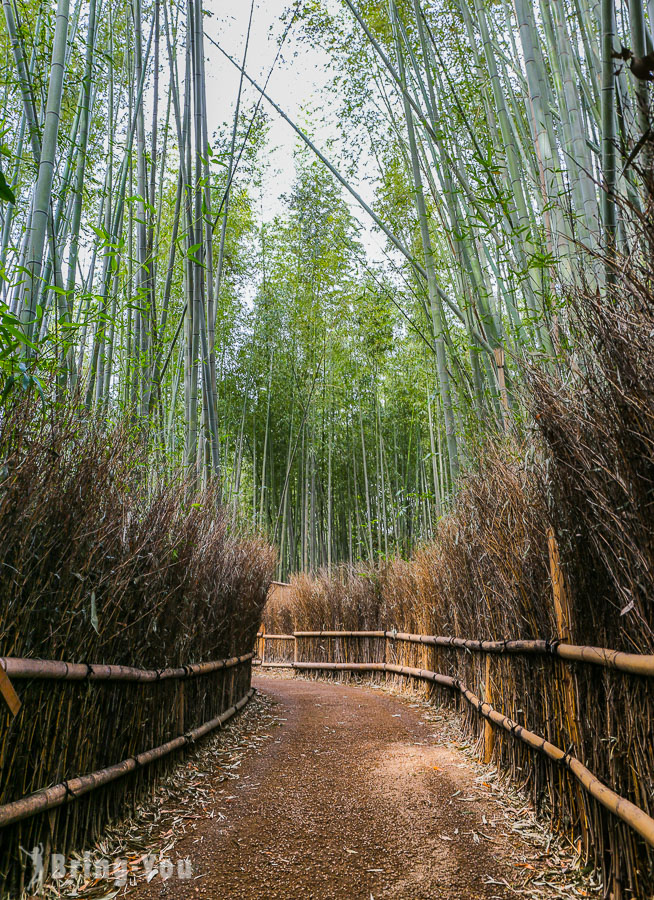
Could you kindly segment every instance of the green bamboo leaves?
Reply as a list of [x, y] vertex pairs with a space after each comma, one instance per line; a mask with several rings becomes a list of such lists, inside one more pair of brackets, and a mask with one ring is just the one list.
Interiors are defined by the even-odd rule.
[[16, 198], [14, 192], [7, 182], [4, 173], [0, 170], [0, 199], [6, 202], [14, 204], [16, 202]]
[[[267, 11], [252, 2], [244, 11], [241, 44], [228, 54], [199, 0], [57, 0], [56, 4], [3, 0], [2, 44], [11, 74], [4, 85], [0, 180], [0, 301], [3, 305], [2, 366], [14, 389], [33, 375], [53, 402], [79, 397], [87, 410], [107, 421], [126, 416], [143, 441], [151, 478], [181, 467], [192, 485], [217, 481], [232, 513], [277, 538], [281, 571], [408, 551], [427, 536], [455, 493], [458, 478], [488, 433], [522, 428], [522, 359], [568, 370], [566, 288], [583, 282], [602, 292], [615, 276], [591, 255], [628, 249], [633, 236], [620, 211], [620, 195], [641, 212], [652, 199], [650, 12], [642, 0], [602, 0], [598, 17], [590, 0], [435, 0], [346, 0], [338, 7], [297, 3], [282, 27], [276, 54], [266, 78], [253, 78], [251, 38]], [[300, 34], [329, 53], [335, 82], [316, 107], [334, 107], [338, 123], [322, 133], [320, 121], [296, 122], [267, 86], [287, 44]], [[268, 117], [282, 117], [296, 143], [296, 180], [273, 222], [264, 217]], [[224, 64], [239, 69], [224, 125], [216, 120], [206, 74]]]

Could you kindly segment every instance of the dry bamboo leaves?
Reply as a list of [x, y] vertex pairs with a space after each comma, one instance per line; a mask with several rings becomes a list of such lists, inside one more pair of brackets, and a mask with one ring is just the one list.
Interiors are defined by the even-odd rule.
[[[602, 897], [602, 892], [598, 877], [576, 852], [575, 848], [562, 836], [554, 834], [544, 823], [544, 817], [537, 813], [525, 791], [513, 785], [508, 777], [500, 775], [496, 768], [479, 762], [477, 741], [471, 744], [459, 715], [446, 707], [435, 707], [427, 701], [412, 699], [422, 707], [422, 716], [429, 728], [430, 739], [464, 756], [464, 763], [457, 764], [471, 771], [476, 788], [474, 797], [469, 793], [453, 792], [452, 801], [470, 803], [479, 800], [493, 804], [497, 811], [492, 817], [482, 816], [483, 829], [465, 835], [458, 829], [439, 835], [443, 841], [453, 843], [465, 836], [471, 836], [473, 842], [482, 841], [492, 842], [502, 835], [510, 838], [515, 849], [514, 867], [517, 873], [511, 883], [497, 882], [487, 875], [487, 883], [505, 884], [515, 895], [538, 900], [567, 900], [571, 898]], [[403, 697], [408, 693], [397, 686], [368, 682], [369, 687]], [[416, 691], [410, 691], [411, 696], [415, 697]]]
[[[160, 877], [159, 867], [162, 861], [178, 859], [174, 848], [183, 836], [193, 833], [199, 823], [208, 818], [223, 820], [229, 817], [229, 805], [235, 798], [229, 786], [239, 781], [239, 769], [244, 758], [258, 750], [271, 736], [271, 730], [279, 723], [270, 701], [257, 694], [252, 701], [230, 725], [197, 748], [158, 785], [157, 791], [137, 805], [132, 815], [109, 826], [101, 839], [88, 852], [92, 868], [98, 860], [122, 858], [126, 860], [128, 870], [127, 887], [141, 881], [150, 881]], [[74, 897], [83, 900], [109, 900], [125, 892], [126, 888], [113, 889], [110, 882], [102, 879], [88, 878], [81, 872], [62, 881], [46, 880], [43, 887], [44, 896], [49, 900], [66, 900]], [[85, 855], [77, 852], [70, 857], [83, 864]]]

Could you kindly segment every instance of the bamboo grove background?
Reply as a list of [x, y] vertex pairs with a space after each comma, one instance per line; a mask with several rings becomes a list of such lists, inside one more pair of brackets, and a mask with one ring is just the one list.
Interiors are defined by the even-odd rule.
[[[566, 382], [578, 379], [576, 332], [569, 310], [569, 294], [610, 290], [622, 259], [648, 254], [637, 229], [651, 202], [651, 20], [643, 0], [487, 3], [483, 0], [293, 3], [279, 26], [279, 57], [304, 41], [323, 47], [332, 61], [332, 107], [339, 130], [327, 149], [297, 123], [296, 181], [281, 214], [265, 222], [258, 211], [269, 118], [279, 113], [263, 95], [270, 72], [253, 85], [248, 30], [234, 64], [243, 68], [231, 122], [215, 123], [207, 106], [207, 63], [231, 65], [204, 31], [200, 0], [178, 4], [163, 0], [3, 0], [0, 46], [2, 73], [1, 295], [4, 402], [24, 390], [43, 391], [48, 400], [74, 403], [109, 422], [127, 415], [141, 434], [155, 474], [184, 469], [192, 486], [219, 480], [226, 504], [269, 535], [280, 547], [279, 573], [403, 553], [430, 537], [451, 500], [459, 472], [473, 465], [484, 434], [528, 427], [523, 360]], [[384, 245], [380, 260], [368, 255], [360, 221], [368, 221]]]

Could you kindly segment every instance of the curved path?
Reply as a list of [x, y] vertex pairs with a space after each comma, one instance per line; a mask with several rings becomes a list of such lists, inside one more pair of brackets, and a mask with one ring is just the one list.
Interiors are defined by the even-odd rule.
[[141, 884], [130, 896], [151, 900], [155, 898], [237, 900], [383, 900], [469, 900], [473, 898], [506, 898], [514, 894], [500, 882], [512, 880], [511, 842], [495, 824], [499, 808], [482, 795], [471, 768], [462, 764], [462, 756], [437, 744], [421, 707], [370, 689], [301, 680], [258, 677], [253, 684], [275, 700], [283, 727], [241, 766], [239, 789], [233, 789], [228, 817], [207, 818], [175, 847], [180, 855], [189, 855], [200, 878]]

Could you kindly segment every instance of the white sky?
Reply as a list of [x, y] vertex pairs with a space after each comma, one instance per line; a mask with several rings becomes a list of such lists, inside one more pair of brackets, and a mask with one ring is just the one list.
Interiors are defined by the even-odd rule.
[[[303, 110], [319, 107], [321, 90], [329, 80], [327, 70], [328, 58], [326, 54], [297, 40], [298, 23], [290, 31], [266, 91], [298, 123], [308, 120]], [[266, 220], [281, 210], [280, 195], [289, 190], [293, 180], [293, 151], [300, 139], [264, 99], [262, 107], [270, 117], [268, 172], [265, 186], [262, 212]], [[246, 70], [262, 87], [278, 50], [277, 40], [287, 27], [279, 20], [290, 0], [256, 0], [246, 66]], [[205, 46], [207, 61], [207, 101], [210, 133], [223, 122], [232, 119], [238, 89], [239, 73], [208, 40]], [[205, 8], [213, 12], [213, 17], [205, 19], [205, 33], [218, 41], [240, 64], [242, 59], [250, 9], [250, 0], [207, 0]], [[258, 97], [257, 91], [245, 81], [243, 99], [246, 106], [251, 106]], [[315, 132], [316, 139], [324, 142], [323, 128]], [[317, 116], [312, 124], [317, 125]]]
[[[267, 92], [301, 128], [308, 123], [311, 137], [328, 158], [338, 167], [338, 150], [328, 148], [328, 141], [338, 136], [333, 113], [323, 105], [330, 98], [322, 91], [330, 80], [328, 53], [297, 39], [299, 27], [296, 22], [285, 41], [283, 50], [268, 84]], [[294, 176], [293, 152], [301, 142], [296, 134], [264, 99], [262, 107], [268, 112], [270, 124], [268, 155], [269, 166], [262, 192], [260, 214], [265, 221], [283, 210], [282, 195], [290, 190]], [[262, 87], [278, 50], [277, 40], [287, 27], [279, 18], [293, 0], [256, 0], [246, 70]], [[223, 122], [232, 119], [238, 90], [239, 72], [210, 42], [206, 40], [208, 125], [210, 134]], [[205, 19], [205, 33], [220, 43], [231, 56], [241, 63], [250, 9], [250, 0], [206, 0], [204, 8], [213, 14]], [[381, 260], [384, 238], [370, 231], [370, 219], [345, 191], [344, 196], [353, 213], [364, 227], [361, 238], [370, 258]], [[256, 101], [258, 92], [245, 82], [244, 101], [247, 107]], [[360, 181], [357, 187], [368, 203], [373, 199], [370, 184]], [[361, 172], [375, 176], [373, 159], [362, 159]], [[339, 0], [328, 0], [328, 7], [335, 11]]]

